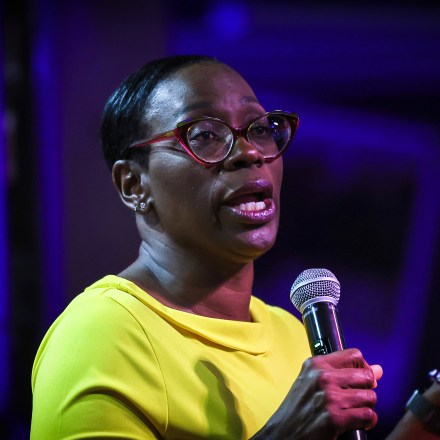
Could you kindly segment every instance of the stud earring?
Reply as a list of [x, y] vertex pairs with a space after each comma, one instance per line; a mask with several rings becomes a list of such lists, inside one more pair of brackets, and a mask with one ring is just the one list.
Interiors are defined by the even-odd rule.
[[145, 202], [141, 202], [139, 207], [141, 211], [144, 211], [146, 208], [146, 204]]

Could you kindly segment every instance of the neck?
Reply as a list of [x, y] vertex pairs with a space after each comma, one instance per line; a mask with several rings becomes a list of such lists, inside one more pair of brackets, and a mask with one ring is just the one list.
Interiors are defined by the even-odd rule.
[[253, 262], [242, 263], [218, 264], [201, 257], [171, 251], [167, 248], [167, 252], [163, 253], [154, 252], [149, 245], [143, 242], [138, 259], [119, 275], [135, 283], [153, 297], [166, 306], [198, 315], [216, 318], [244, 321], [250, 321], [249, 309], [253, 280]]

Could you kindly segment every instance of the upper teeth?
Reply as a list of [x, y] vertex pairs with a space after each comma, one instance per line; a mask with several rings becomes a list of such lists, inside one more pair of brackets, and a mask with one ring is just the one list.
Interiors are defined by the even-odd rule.
[[266, 206], [264, 202], [262, 201], [258, 201], [260, 202], [254, 202], [242, 203], [239, 205], [239, 209], [241, 210], [250, 211], [262, 210], [266, 208]]

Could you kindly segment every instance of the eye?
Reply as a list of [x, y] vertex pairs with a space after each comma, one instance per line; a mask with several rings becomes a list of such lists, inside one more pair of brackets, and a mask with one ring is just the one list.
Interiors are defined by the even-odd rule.
[[250, 133], [252, 136], [257, 137], [266, 138], [271, 137], [271, 131], [270, 127], [266, 124], [262, 122], [256, 122], [258, 123], [254, 123], [251, 127]]
[[229, 130], [222, 122], [210, 119], [198, 121], [190, 127], [187, 133], [187, 139], [192, 148], [203, 147], [220, 144], [225, 142], [225, 137], [227, 137]]
[[203, 142], [210, 141], [214, 140], [218, 138], [218, 134], [215, 132], [211, 130], [202, 130], [204, 131], [193, 130], [190, 135], [189, 137], [189, 141], [192, 142]]

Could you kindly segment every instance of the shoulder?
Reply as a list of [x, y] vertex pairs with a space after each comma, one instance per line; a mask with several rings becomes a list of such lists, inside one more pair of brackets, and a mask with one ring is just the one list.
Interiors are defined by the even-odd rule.
[[[112, 285], [88, 288], [72, 301], [50, 328], [43, 340], [36, 356], [32, 373], [33, 407], [33, 428], [35, 432], [54, 432], [61, 428], [67, 432], [94, 432], [102, 428], [100, 422], [116, 432], [122, 430], [137, 430], [134, 414], [140, 415], [144, 431], [150, 420], [158, 427], [164, 427], [167, 409], [163, 377], [156, 355], [143, 328], [136, 317], [142, 308], [149, 312], [136, 298]], [[100, 413], [100, 417], [90, 417], [90, 408]], [[142, 438], [152, 438], [143, 432]], [[56, 438], [48, 435], [43, 438]]]
[[92, 363], [99, 368], [109, 370], [108, 359], [112, 359], [113, 366], [118, 362], [127, 363], [131, 358], [141, 355], [151, 357], [150, 362], [154, 360], [154, 355], [144, 330], [136, 317], [139, 313], [138, 309], [143, 308], [147, 314], [148, 310], [135, 298], [126, 292], [121, 291], [117, 286], [100, 284], [94, 287], [88, 288], [71, 302], [48, 330], [41, 344], [35, 359], [33, 373], [33, 382], [37, 373], [44, 364], [44, 371], [49, 373], [52, 369], [63, 366], [72, 372], [76, 370], [83, 371]]
[[135, 332], [141, 328], [137, 322], [135, 317], [136, 313], [136, 308], [141, 306], [138, 301], [127, 293], [120, 290], [115, 286], [108, 285], [93, 289], [89, 288], [75, 298], [71, 302], [53, 324], [49, 330], [48, 334], [52, 337], [57, 334], [74, 339], [84, 337], [92, 338], [92, 340], [98, 339], [103, 336], [107, 337], [129, 332]]

